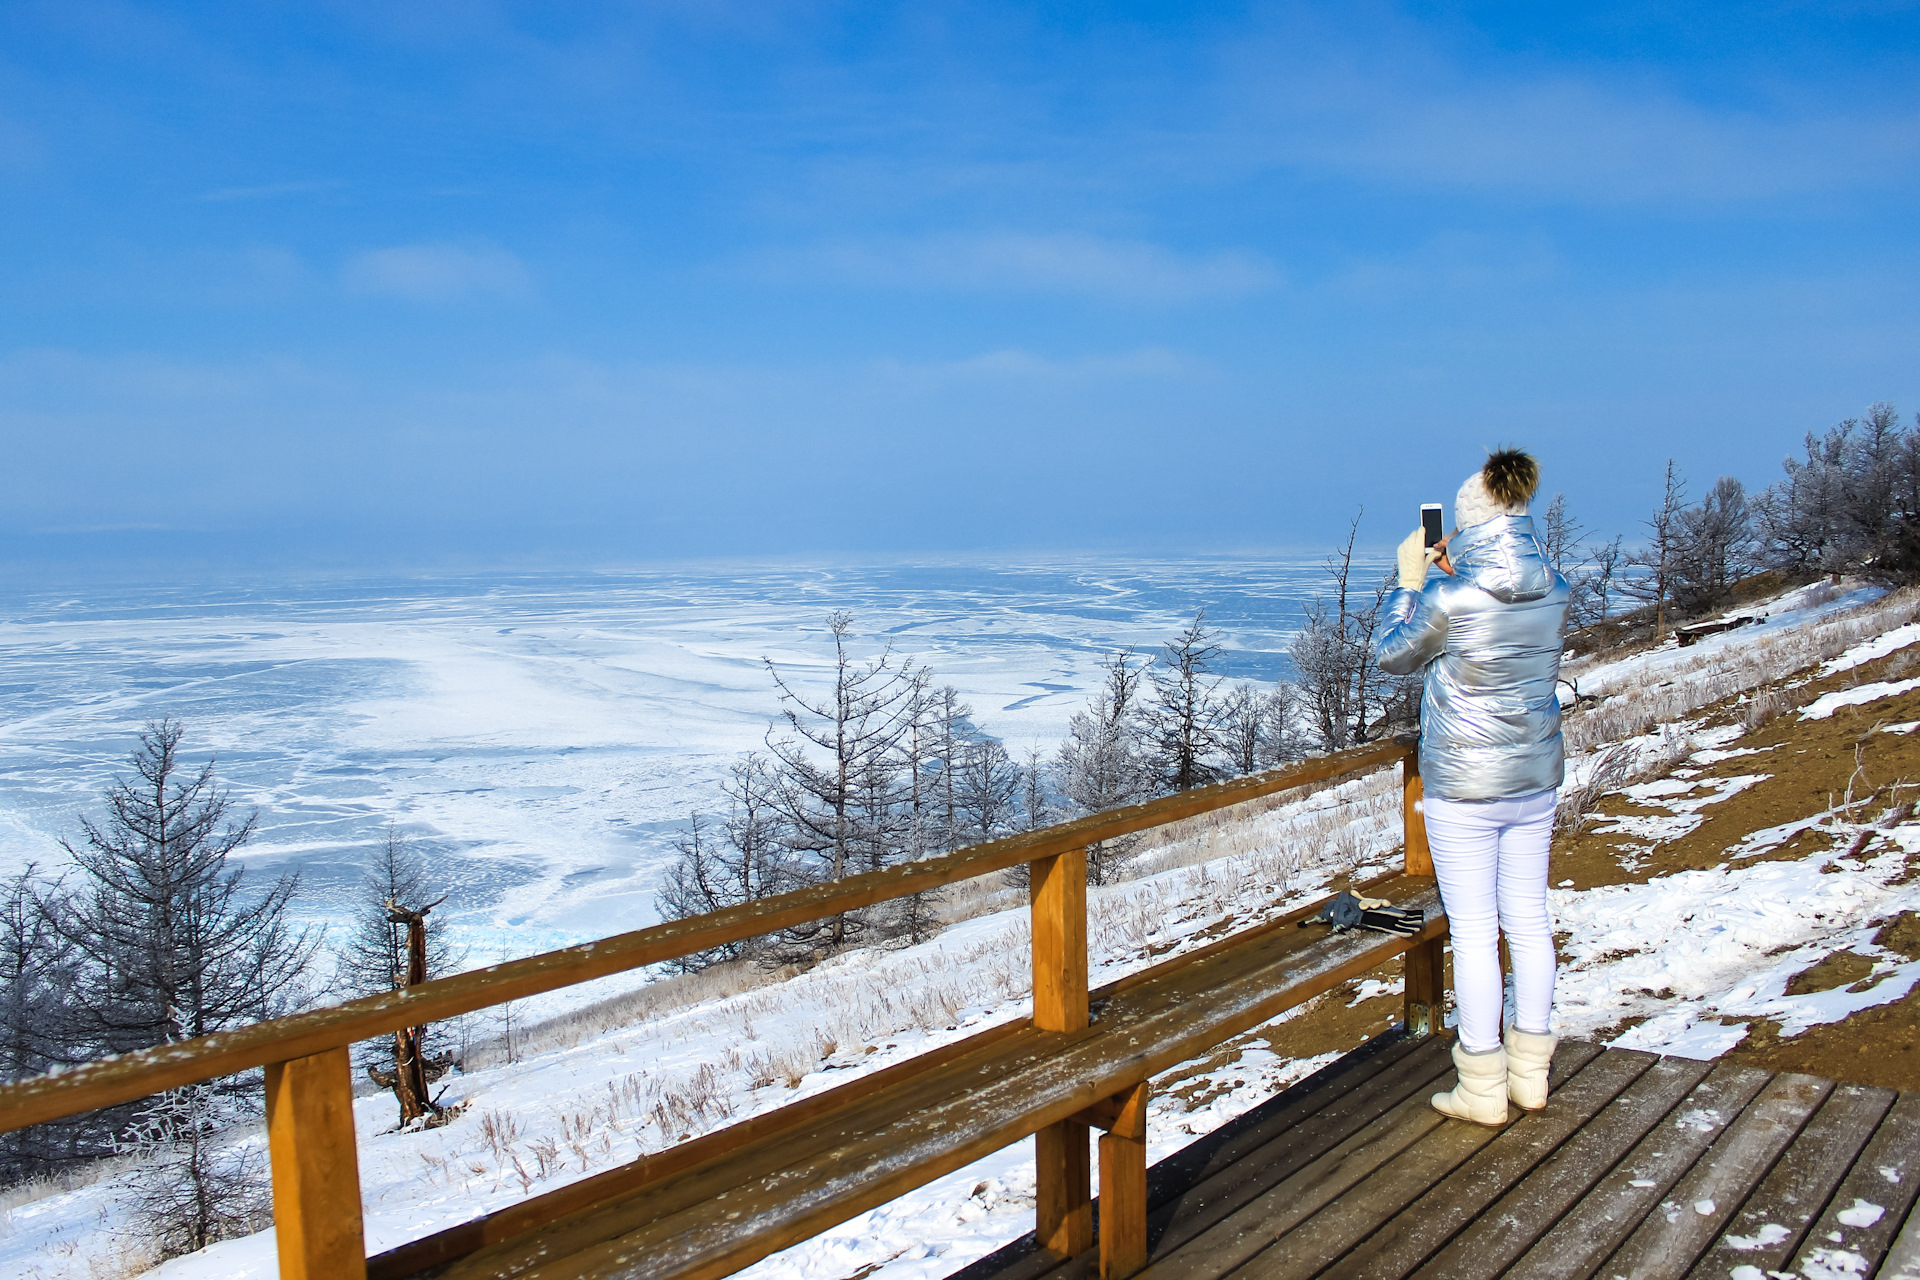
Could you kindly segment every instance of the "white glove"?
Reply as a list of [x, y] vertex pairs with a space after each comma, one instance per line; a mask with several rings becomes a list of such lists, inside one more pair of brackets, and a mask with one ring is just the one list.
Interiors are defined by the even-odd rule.
[[1441, 553], [1436, 549], [1425, 546], [1423, 529], [1416, 529], [1398, 547], [1397, 552], [1399, 587], [1417, 592], [1423, 589], [1429, 566], [1437, 560]]

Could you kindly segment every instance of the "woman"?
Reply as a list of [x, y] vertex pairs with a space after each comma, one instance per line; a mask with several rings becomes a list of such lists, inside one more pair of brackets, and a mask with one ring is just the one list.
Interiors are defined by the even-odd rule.
[[[1550, 1025], [1556, 959], [1546, 904], [1548, 847], [1564, 759], [1556, 687], [1569, 589], [1536, 540], [1527, 507], [1538, 485], [1538, 465], [1521, 450], [1501, 450], [1461, 486], [1455, 502], [1456, 531], [1431, 551], [1418, 530], [1399, 547], [1399, 587], [1388, 599], [1385, 629], [1378, 643], [1378, 666], [1395, 675], [1423, 674], [1420, 753], [1427, 835], [1452, 938], [1458, 1037], [1453, 1048], [1458, 1086], [1432, 1098], [1434, 1107], [1449, 1116], [1495, 1126], [1506, 1122], [1508, 1098], [1525, 1110], [1544, 1108], [1554, 1040]], [[1497, 948], [1504, 931], [1513, 967], [1515, 1016], [1502, 1039], [1503, 984]], [[1443, 572], [1428, 583], [1428, 568], [1435, 565]]]

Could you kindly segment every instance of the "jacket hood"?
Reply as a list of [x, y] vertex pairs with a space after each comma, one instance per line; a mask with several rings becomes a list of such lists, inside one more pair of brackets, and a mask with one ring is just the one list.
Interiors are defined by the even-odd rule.
[[1530, 515], [1496, 517], [1463, 530], [1448, 544], [1449, 556], [1457, 577], [1505, 602], [1512, 603], [1540, 599], [1553, 589], [1554, 575], [1536, 538]]

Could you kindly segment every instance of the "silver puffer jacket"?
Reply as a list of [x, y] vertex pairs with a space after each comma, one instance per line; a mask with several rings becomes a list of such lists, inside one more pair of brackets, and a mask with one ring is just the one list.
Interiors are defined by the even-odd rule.
[[1397, 588], [1387, 599], [1384, 629], [1375, 647], [1380, 669], [1400, 676], [1424, 670], [1421, 727], [1421, 771], [1426, 792], [1454, 800], [1507, 799], [1559, 786], [1563, 776], [1563, 745], [1556, 687], [1569, 594], [1567, 582], [1548, 564], [1527, 515], [1492, 519], [1459, 532], [1448, 545], [1454, 576], [1432, 570], [1421, 593]]

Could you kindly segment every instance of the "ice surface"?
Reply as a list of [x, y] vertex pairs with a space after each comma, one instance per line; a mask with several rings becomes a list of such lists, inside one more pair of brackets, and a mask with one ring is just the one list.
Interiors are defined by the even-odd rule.
[[0, 873], [63, 860], [56, 839], [72, 835], [127, 757], [142, 723], [166, 715], [185, 720], [193, 759], [212, 752], [237, 802], [262, 814], [247, 862], [269, 872], [297, 866], [305, 879], [298, 908], [316, 919], [337, 919], [365, 858], [391, 821], [418, 843], [454, 892], [444, 911], [484, 961], [651, 924], [655, 888], [675, 831], [692, 809], [715, 806], [717, 781], [733, 757], [760, 744], [777, 700], [761, 658], [770, 657], [803, 686], [824, 674], [827, 612], [850, 609], [865, 649], [889, 642], [959, 688], [982, 726], [1018, 753], [1033, 743], [1050, 750], [1097, 678], [1100, 655], [1124, 644], [1151, 651], [1204, 608], [1230, 648], [1222, 668], [1229, 677], [1273, 680], [1289, 670], [1285, 649], [1307, 599], [1325, 579], [1316, 559], [1303, 560], [720, 566], [640, 572], [368, 582], [264, 581], [193, 590], [138, 590], [0, 600]]

